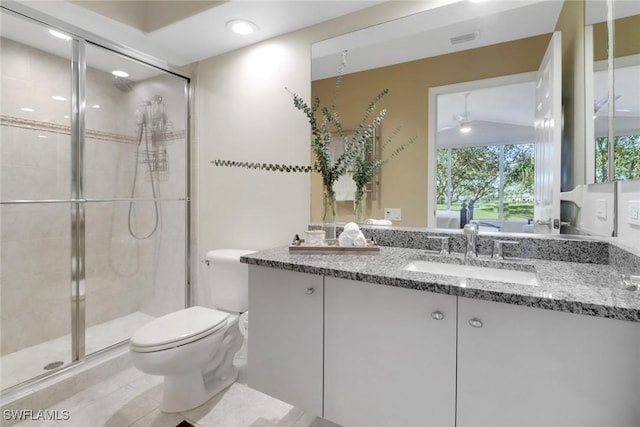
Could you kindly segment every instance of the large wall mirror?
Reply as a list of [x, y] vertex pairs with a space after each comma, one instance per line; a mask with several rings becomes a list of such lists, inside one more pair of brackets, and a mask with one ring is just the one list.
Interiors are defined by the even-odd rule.
[[586, 117], [586, 139], [590, 142], [587, 148], [587, 183], [599, 183], [640, 178], [640, 2], [635, 1], [589, 0], [586, 4], [585, 15], [586, 99], [587, 105], [594, 106], [587, 112], [592, 112], [592, 117]]
[[[440, 2], [437, 7], [393, 21], [317, 43], [312, 46], [312, 93], [326, 103], [332, 99], [341, 52], [347, 51], [347, 63], [337, 103], [345, 127], [357, 125], [371, 99], [384, 87], [390, 90], [383, 102], [388, 114], [378, 131], [383, 141], [399, 126], [401, 131], [393, 137], [401, 143], [417, 134], [417, 141], [383, 167], [379, 175], [377, 198], [367, 200], [368, 217], [382, 219], [389, 208], [400, 209], [400, 220], [393, 221], [394, 225], [418, 227], [436, 226], [436, 210], [449, 211], [455, 216], [470, 197], [475, 205], [475, 218], [504, 231], [531, 231], [534, 199], [531, 188], [508, 184], [519, 173], [528, 180], [534, 172], [547, 177], [550, 169], [531, 170], [531, 145], [535, 139], [535, 99], [530, 97], [523, 107], [512, 102], [523, 93], [533, 96], [539, 82], [536, 77], [555, 30], [565, 31], [568, 20], [572, 32], [582, 32], [584, 3], [572, 1], [474, 1]], [[312, 179], [311, 221], [320, 221], [321, 180]], [[484, 128], [484, 137], [473, 143], [461, 144], [461, 130], [466, 123]], [[475, 197], [471, 194], [474, 177], [488, 169], [495, 169], [495, 176], [485, 177], [485, 184], [490, 189]], [[352, 203], [346, 200], [338, 202], [338, 221], [352, 221]], [[449, 184], [443, 193], [443, 178], [447, 176], [459, 183], [457, 193]], [[430, 92], [435, 88], [447, 88], [430, 105]], [[442, 141], [436, 155], [435, 140], [439, 137]], [[520, 148], [509, 143], [509, 138], [523, 144]], [[467, 159], [455, 165], [456, 158]], [[503, 136], [508, 129], [514, 136]]]

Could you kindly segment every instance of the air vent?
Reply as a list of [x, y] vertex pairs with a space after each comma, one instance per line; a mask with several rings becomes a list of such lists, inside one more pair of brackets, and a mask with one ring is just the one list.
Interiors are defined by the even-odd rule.
[[452, 45], [469, 42], [475, 40], [479, 35], [479, 31], [475, 31], [473, 32], [449, 38]]

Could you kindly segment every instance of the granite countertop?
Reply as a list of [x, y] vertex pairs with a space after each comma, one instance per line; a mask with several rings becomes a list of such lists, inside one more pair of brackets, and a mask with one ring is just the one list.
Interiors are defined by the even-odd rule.
[[425, 250], [381, 246], [379, 255], [312, 255], [290, 254], [287, 246], [260, 251], [243, 257], [241, 261], [248, 264], [361, 281], [377, 284], [401, 287], [465, 297], [623, 320], [640, 322], [640, 291], [626, 290], [618, 271], [610, 265], [528, 259], [493, 260], [488, 255], [466, 261], [476, 265], [525, 271], [536, 271], [540, 286], [535, 286], [476, 279], [466, 279], [450, 276], [402, 270], [404, 266], [415, 259], [460, 264], [466, 262], [459, 253], [441, 256]]

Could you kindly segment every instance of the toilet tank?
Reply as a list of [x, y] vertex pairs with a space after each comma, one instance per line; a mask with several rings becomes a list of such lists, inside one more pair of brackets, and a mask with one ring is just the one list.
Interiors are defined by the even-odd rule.
[[248, 266], [240, 262], [240, 257], [247, 254], [255, 252], [250, 250], [234, 249], [219, 249], [207, 252], [206, 259], [208, 261], [207, 274], [206, 278], [212, 301], [213, 307], [230, 312], [245, 312], [248, 308]]

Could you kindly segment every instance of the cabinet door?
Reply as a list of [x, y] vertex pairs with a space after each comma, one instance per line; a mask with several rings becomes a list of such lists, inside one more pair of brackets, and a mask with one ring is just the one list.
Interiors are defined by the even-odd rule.
[[464, 298], [459, 298], [458, 309], [459, 322], [458, 339], [458, 427], [513, 427], [524, 426], [567, 427], [640, 426], [640, 323], [615, 320]]
[[314, 415], [322, 415], [323, 280], [322, 276], [312, 275], [257, 266], [249, 266], [249, 315], [248, 385], [253, 388], [301, 408]]
[[324, 417], [346, 427], [405, 426], [453, 426], [455, 421], [456, 297], [327, 277], [325, 281], [325, 372]]

